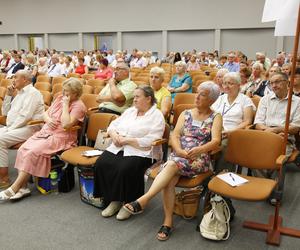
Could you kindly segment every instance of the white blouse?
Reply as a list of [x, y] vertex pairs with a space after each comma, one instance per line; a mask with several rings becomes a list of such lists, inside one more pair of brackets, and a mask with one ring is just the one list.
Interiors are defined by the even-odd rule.
[[251, 99], [247, 96], [243, 94], [239, 93], [234, 102], [230, 105], [228, 101], [228, 95], [226, 94], [221, 95], [212, 106], [212, 109], [217, 112], [221, 114], [223, 119], [223, 127], [224, 131], [229, 131], [234, 129], [243, 121], [244, 115], [244, 109], [248, 107], [252, 107], [252, 108], [255, 112], [256, 108]]
[[[158, 139], [161, 139], [163, 135], [165, 127], [165, 120], [163, 115], [160, 110], [157, 109], [156, 105], [154, 105], [142, 116], [137, 116], [138, 111], [134, 106], [128, 109], [118, 118], [112, 122], [108, 128], [108, 132], [113, 130], [119, 133], [120, 135], [136, 139], [140, 147], [151, 147], [152, 142]], [[161, 159], [161, 146], [148, 150], [141, 150], [128, 145], [121, 147], [116, 147], [113, 143], [106, 149], [110, 152], [116, 154], [120, 151], [124, 150], [124, 156], [138, 156], [142, 157], [153, 158], [159, 160]]]

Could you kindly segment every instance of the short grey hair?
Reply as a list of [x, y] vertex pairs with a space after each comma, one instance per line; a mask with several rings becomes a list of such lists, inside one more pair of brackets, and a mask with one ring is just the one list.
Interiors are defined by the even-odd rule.
[[187, 68], [187, 64], [183, 61], [179, 61], [175, 63], [175, 66], [181, 66], [185, 68], [186, 69]]
[[68, 79], [63, 82], [63, 88], [69, 89], [71, 92], [77, 95], [77, 97], [80, 97], [82, 95], [83, 87], [82, 89], [83, 83], [82, 85], [81, 81], [77, 78], [72, 77]]
[[263, 65], [263, 64], [259, 62], [255, 62], [252, 66], [252, 69], [255, 68], [259, 67], [262, 72], [264, 70]]
[[151, 67], [150, 74], [159, 74], [159, 75], [163, 80], [164, 78], [165, 73], [164, 69], [157, 66], [152, 68]]
[[220, 90], [219, 86], [212, 81], [206, 81], [202, 83], [201, 83], [198, 88], [198, 89], [202, 89], [207, 90], [209, 91], [209, 95], [210, 99], [214, 102], [217, 100], [220, 95]]
[[239, 73], [237, 72], [228, 72], [230, 73], [226, 73], [223, 78], [224, 82], [226, 78], [231, 78], [229, 79], [235, 80], [233, 81], [237, 84], [240, 84], [241, 82], [241, 78]]
[[219, 75], [225, 76], [224, 75], [228, 73], [229, 73], [229, 70], [227, 68], [223, 68], [218, 70], [216, 75], [220, 76]]
[[19, 70], [15, 73], [18, 75], [21, 75], [23, 77], [28, 81], [26, 82], [32, 82], [32, 77], [31, 72], [30, 72], [27, 70]]

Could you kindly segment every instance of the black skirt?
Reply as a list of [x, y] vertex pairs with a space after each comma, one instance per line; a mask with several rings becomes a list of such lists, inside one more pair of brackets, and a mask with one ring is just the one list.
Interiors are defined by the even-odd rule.
[[109, 202], [113, 201], [130, 202], [135, 200], [144, 194], [144, 176], [146, 169], [152, 165], [152, 161], [150, 158], [146, 158], [137, 156], [123, 156], [123, 150], [116, 155], [108, 151], [104, 151], [102, 155], [97, 160], [95, 166], [94, 191], [94, 197], [98, 198], [103, 197], [105, 201]]

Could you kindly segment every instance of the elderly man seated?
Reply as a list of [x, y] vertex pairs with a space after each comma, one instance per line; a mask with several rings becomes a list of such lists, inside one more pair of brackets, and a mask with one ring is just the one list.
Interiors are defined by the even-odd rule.
[[51, 57], [51, 61], [52, 63], [48, 70], [48, 72], [47, 72], [50, 77], [54, 77], [61, 76], [65, 73], [64, 72], [62, 64], [59, 63], [59, 56], [56, 54], [55, 54]]
[[229, 72], [239, 72], [240, 68], [239, 63], [238, 63], [234, 61], [235, 59], [235, 55], [232, 51], [231, 53], [229, 53], [228, 57], [228, 61], [223, 65], [223, 69], [224, 68], [228, 69]]
[[[277, 72], [272, 75], [270, 79], [270, 84], [273, 91], [269, 94], [264, 96], [260, 101], [256, 115], [254, 123], [256, 125], [256, 129], [274, 133], [282, 135], [284, 131], [285, 123], [286, 110], [288, 102], [288, 83], [289, 85], [288, 77], [285, 73]], [[295, 135], [299, 133], [300, 127], [300, 98], [294, 95], [292, 97], [292, 102], [290, 119], [289, 134], [288, 144], [286, 154], [290, 155], [295, 146]]]
[[138, 86], [134, 82], [129, 79], [129, 67], [123, 62], [119, 62], [121, 63], [117, 63], [114, 73], [115, 73], [115, 77], [110, 79], [105, 87], [101, 91], [97, 97], [96, 101], [100, 103], [99, 108], [99, 112], [108, 113], [113, 113], [119, 115], [124, 112], [127, 108], [131, 106], [132, 103], [134, 90]]
[[[4, 99], [2, 109], [2, 114], [6, 116], [6, 126], [0, 128], [0, 188], [5, 188], [9, 186], [8, 165], [8, 148], [26, 140], [41, 128], [38, 126], [28, 126], [26, 125], [29, 120], [40, 119], [42, 118], [44, 110], [44, 103], [43, 98], [40, 92], [32, 86], [31, 79], [31, 74], [25, 70], [20, 70], [15, 74], [15, 79], [12, 85], [8, 87], [8, 90]], [[13, 98], [12, 95], [16, 89], [18, 91], [17, 95]]]
[[147, 60], [143, 57], [143, 53], [142, 51], [138, 51], [136, 54], [136, 58], [131, 61], [130, 63], [130, 67], [132, 68], [136, 67], [134, 68], [146, 68], [147, 66]]

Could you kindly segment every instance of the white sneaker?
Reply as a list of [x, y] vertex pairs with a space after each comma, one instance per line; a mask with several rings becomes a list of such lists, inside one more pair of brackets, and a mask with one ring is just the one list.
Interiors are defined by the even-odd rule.
[[101, 215], [104, 217], [110, 217], [117, 213], [120, 209], [122, 205], [121, 202], [116, 201], [112, 201], [106, 209], [102, 211]]
[[22, 199], [31, 195], [31, 192], [29, 188], [20, 188], [19, 190], [14, 196], [10, 197], [10, 200], [14, 201]]
[[116, 217], [117, 220], [126, 220], [130, 218], [131, 214], [132, 213], [130, 213], [122, 207], [121, 208], [118, 213]]

